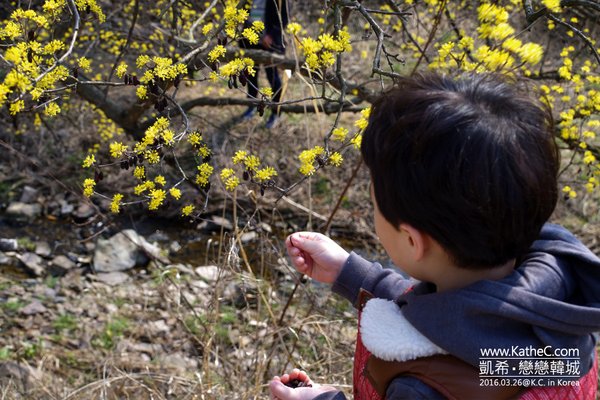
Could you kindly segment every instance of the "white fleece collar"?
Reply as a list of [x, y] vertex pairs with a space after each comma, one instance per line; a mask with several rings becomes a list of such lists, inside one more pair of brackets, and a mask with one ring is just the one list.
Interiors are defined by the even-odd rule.
[[386, 361], [406, 361], [437, 354], [446, 354], [448, 353], [436, 345], [423, 335], [405, 318], [397, 304], [390, 300], [374, 298], [368, 301], [362, 311], [360, 327], [361, 338], [366, 348], [375, 356]]

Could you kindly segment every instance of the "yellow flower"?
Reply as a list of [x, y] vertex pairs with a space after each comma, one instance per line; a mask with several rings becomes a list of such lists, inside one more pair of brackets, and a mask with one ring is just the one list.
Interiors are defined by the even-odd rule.
[[145, 154], [145, 159], [151, 164], [156, 164], [160, 162], [160, 156], [157, 151], [153, 150], [149, 151], [148, 150]]
[[596, 160], [595, 156], [593, 155], [591, 151], [585, 151], [583, 158], [583, 162], [588, 165], [594, 163]]
[[166, 196], [166, 192], [162, 189], [154, 189], [150, 191], [150, 197], [151, 199], [149, 205], [149, 210], [157, 210], [164, 201]]
[[338, 141], [344, 141], [348, 133], [348, 129], [347, 129], [343, 127], [338, 127], [333, 130], [332, 135], [333, 140]]
[[542, 0], [542, 2], [546, 8], [547, 8], [552, 12], [558, 13], [561, 12], [560, 1], [561, 0]]
[[11, 104], [9, 108], [9, 111], [11, 115], [15, 115], [20, 112], [25, 108], [25, 104], [23, 100], [19, 100], [14, 103]]
[[84, 160], [82, 165], [84, 168], [88, 168], [92, 166], [96, 161], [95, 156], [94, 154], [89, 154]]
[[236, 164], [240, 163], [244, 161], [248, 154], [248, 152], [243, 150], [238, 150], [234, 155], [232, 158], [233, 163]]
[[187, 216], [191, 215], [195, 208], [194, 205], [187, 205], [182, 208], [182, 216]]
[[266, 167], [256, 171], [255, 177], [258, 182], [263, 182], [267, 181], [271, 179], [275, 176], [277, 176], [277, 171], [272, 167]]
[[136, 66], [140, 69], [144, 67], [148, 63], [151, 61], [150, 57], [147, 55], [143, 54], [139, 56], [136, 61]]
[[221, 171], [220, 177], [222, 182], [224, 183], [226, 190], [233, 191], [239, 184], [240, 183], [239, 178], [234, 175], [236, 173], [230, 168], [226, 168]]
[[214, 24], [211, 22], [208, 23], [202, 27], [202, 34], [205, 35], [206, 35], [212, 31], [214, 27]]
[[90, 197], [93, 194], [95, 185], [96, 183], [94, 179], [88, 178], [86, 180], [85, 178], [83, 185], [84, 189], [83, 193], [86, 197]]
[[165, 186], [166, 182], [166, 179], [161, 175], [157, 175], [154, 180], [154, 182], [162, 186]]
[[123, 195], [119, 193], [115, 193], [117, 194], [114, 194], [111, 204], [111, 212], [117, 214], [120, 212], [120, 208], [121, 202], [123, 198]]
[[527, 43], [521, 47], [517, 52], [523, 61], [529, 64], [534, 65], [540, 62], [542, 58], [543, 54], [543, 50], [542, 46], [536, 43]]
[[141, 180], [145, 179], [145, 167], [143, 166], [137, 165], [139, 166], [136, 166], [133, 173], [134, 177]]
[[244, 164], [247, 169], [251, 171], [256, 171], [258, 167], [260, 164], [260, 159], [256, 156], [252, 155], [248, 155], [244, 160]]
[[60, 113], [61, 109], [59, 105], [54, 102], [51, 102], [46, 105], [44, 110], [44, 114], [50, 117], [56, 116], [56, 115]]
[[198, 173], [196, 176], [196, 183], [202, 186], [206, 186], [209, 182], [209, 179], [212, 174], [214, 170], [214, 167], [207, 163], [203, 163], [198, 166]]
[[268, 97], [272, 97], [273, 95], [273, 93], [272, 88], [268, 87], [265, 87], [261, 89], [261, 93], [265, 96]]
[[121, 78], [126, 74], [128, 66], [127, 65], [125, 62], [121, 62], [118, 67], [117, 67], [115, 72], [118, 77]]
[[169, 194], [174, 198], [178, 200], [179, 200], [181, 196], [181, 192], [180, 189], [176, 188], [177, 187], [173, 187], [169, 190]]
[[122, 156], [127, 150], [127, 146], [122, 144], [121, 142], [114, 142], [109, 145], [110, 153], [113, 158], [117, 158]]
[[335, 152], [331, 154], [328, 161], [329, 161], [329, 165], [330, 164], [337, 167], [341, 166], [342, 162], [343, 162], [343, 158], [341, 154], [337, 152]]
[[288, 33], [289, 33], [292, 35], [296, 35], [301, 31], [302, 27], [299, 23], [295, 22], [293, 22], [288, 24], [286, 29]]
[[208, 54], [208, 59], [210, 62], [214, 62], [226, 54], [226, 49], [225, 47], [221, 45], [216, 45]]
[[195, 131], [191, 133], [190, 133], [187, 140], [190, 144], [198, 146], [202, 144], [202, 139], [203, 141], [202, 135], [199, 131]]
[[9, 38], [7, 39], [13, 40], [22, 35], [22, 30], [19, 24], [16, 23], [12, 21], [8, 21], [3, 29], [0, 30], [0, 39]]
[[[259, 36], [254, 29], [248, 28], [247, 28], [243, 30], [242, 35], [243, 37], [247, 39], [249, 43], [254, 45], [258, 44], [259, 40]], [[209, 61], [213, 61], [215, 60], [210, 60], [210, 52], [209, 54]]]
[[85, 57], [80, 57], [77, 62], [79, 67], [80, 68], [84, 71], [87, 72], [91, 71], [91, 61]]
[[257, 32], [262, 32], [265, 28], [265, 26], [263, 22], [261, 21], [254, 21], [252, 24], [252, 29], [253, 29]]
[[360, 134], [358, 134], [352, 138], [350, 142], [356, 149], [360, 149], [361, 144], [362, 140], [362, 135]]

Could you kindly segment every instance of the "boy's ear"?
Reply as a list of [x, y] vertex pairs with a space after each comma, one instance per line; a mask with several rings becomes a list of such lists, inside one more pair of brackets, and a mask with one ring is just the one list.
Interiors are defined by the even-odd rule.
[[401, 232], [407, 241], [406, 245], [410, 253], [411, 258], [415, 261], [421, 260], [425, 254], [428, 243], [427, 240], [427, 235], [415, 228], [411, 225], [405, 223], [401, 223], [399, 227], [400, 232]]

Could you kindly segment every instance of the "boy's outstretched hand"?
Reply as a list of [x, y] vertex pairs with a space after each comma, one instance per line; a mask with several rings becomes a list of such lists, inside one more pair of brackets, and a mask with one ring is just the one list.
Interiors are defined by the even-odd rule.
[[322, 234], [314, 232], [296, 232], [286, 238], [286, 248], [294, 267], [300, 272], [318, 281], [325, 283], [333, 283], [339, 274], [349, 254], [333, 240]]
[[270, 394], [271, 399], [276, 400], [311, 400], [323, 393], [336, 390], [334, 387], [317, 385], [313, 383], [305, 372], [297, 369], [294, 369], [291, 373], [282, 375], [281, 377], [277, 376], [274, 377], [269, 384]]

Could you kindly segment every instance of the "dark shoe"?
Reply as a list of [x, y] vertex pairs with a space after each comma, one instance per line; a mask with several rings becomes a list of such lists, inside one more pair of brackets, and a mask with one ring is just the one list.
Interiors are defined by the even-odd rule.
[[241, 115], [242, 120], [247, 120], [251, 119], [256, 112], [256, 108], [251, 106], [252, 107], [248, 107], [245, 112]]
[[279, 120], [279, 116], [277, 114], [273, 113], [274, 114], [271, 114], [266, 123], [265, 126], [267, 129], [271, 129]]

